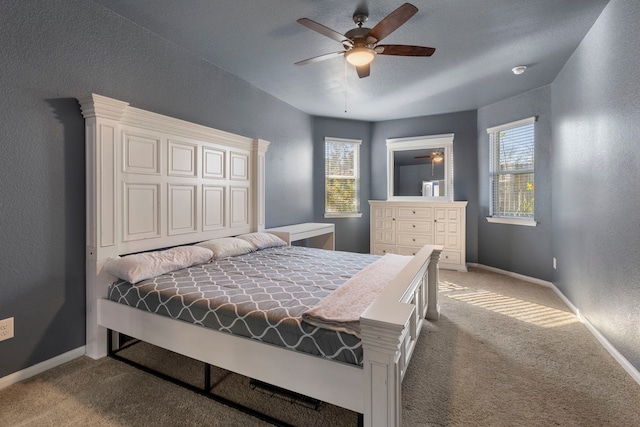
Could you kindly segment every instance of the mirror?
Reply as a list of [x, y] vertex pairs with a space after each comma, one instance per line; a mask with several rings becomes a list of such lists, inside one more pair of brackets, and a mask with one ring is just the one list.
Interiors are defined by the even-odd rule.
[[388, 167], [388, 200], [430, 200], [453, 201], [453, 134], [391, 139], [387, 139]]

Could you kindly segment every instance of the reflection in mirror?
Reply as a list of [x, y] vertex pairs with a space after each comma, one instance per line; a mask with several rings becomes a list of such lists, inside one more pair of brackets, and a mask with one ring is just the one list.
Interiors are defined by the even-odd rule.
[[427, 149], [396, 151], [394, 153], [394, 196], [437, 196], [444, 195], [445, 166], [444, 157], [444, 147], [438, 147], [433, 149]]
[[452, 154], [453, 134], [393, 139], [387, 140], [388, 158], [388, 199], [424, 199], [453, 200], [453, 167]]

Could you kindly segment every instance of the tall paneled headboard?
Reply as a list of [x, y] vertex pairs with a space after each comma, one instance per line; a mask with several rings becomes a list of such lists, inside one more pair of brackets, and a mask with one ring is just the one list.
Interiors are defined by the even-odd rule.
[[232, 236], [247, 232], [264, 230], [265, 156], [269, 142], [240, 136], [132, 107], [126, 102], [94, 94], [78, 99], [85, 119], [86, 128], [87, 254], [87, 352], [90, 356], [104, 340], [96, 340], [97, 335], [107, 333], [96, 324], [96, 299], [105, 295], [111, 278], [100, 270], [106, 258], [130, 253], [192, 243], [218, 237]]

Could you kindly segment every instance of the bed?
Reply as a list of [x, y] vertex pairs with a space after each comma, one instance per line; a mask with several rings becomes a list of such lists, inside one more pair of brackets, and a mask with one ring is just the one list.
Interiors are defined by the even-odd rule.
[[236, 135], [132, 107], [128, 103], [95, 94], [78, 99], [86, 122], [87, 241], [86, 262], [87, 279], [86, 342], [87, 355], [93, 358], [106, 357], [109, 344], [109, 329], [207, 363], [307, 396], [361, 413], [366, 426], [401, 426], [401, 385], [424, 320], [438, 318], [438, 261], [443, 247], [425, 245], [389, 282], [361, 314], [358, 322], [361, 350], [354, 363], [326, 358], [173, 318], [109, 299], [110, 285], [117, 280], [103, 268], [107, 260], [123, 255], [264, 231], [265, 157], [270, 142]]

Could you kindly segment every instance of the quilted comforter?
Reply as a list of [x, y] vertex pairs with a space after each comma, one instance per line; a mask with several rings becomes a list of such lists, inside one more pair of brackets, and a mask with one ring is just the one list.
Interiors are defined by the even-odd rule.
[[169, 273], [134, 284], [121, 280], [110, 285], [108, 298], [117, 302], [221, 331], [231, 333], [334, 360], [359, 365], [362, 361], [361, 339], [352, 334], [314, 326], [302, 320], [303, 313], [307, 312], [358, 272], [380, 258], [374, 255], [314, 249], [293, 246], [264, 249], [244, 255], [218, 260]]

